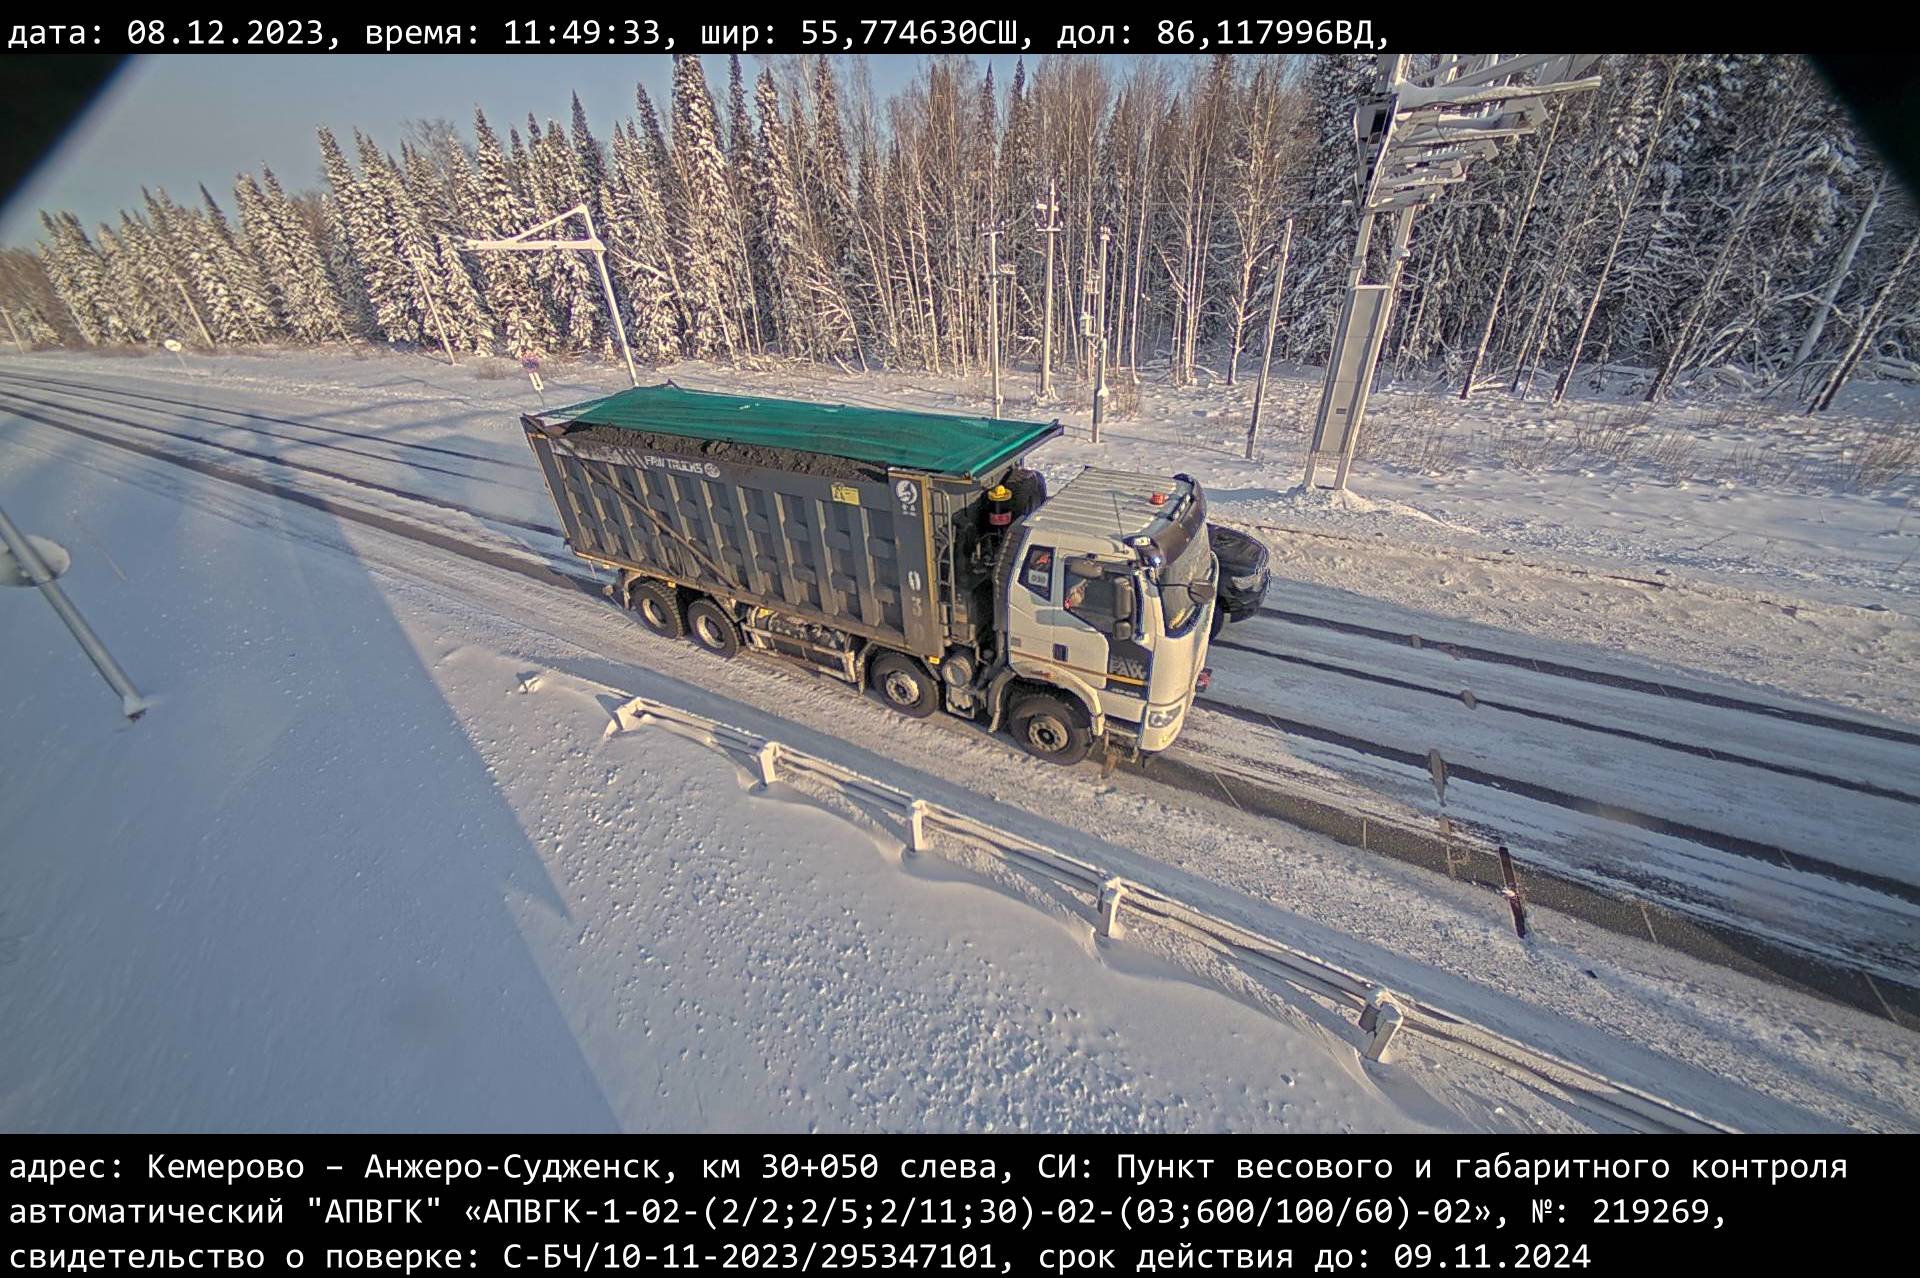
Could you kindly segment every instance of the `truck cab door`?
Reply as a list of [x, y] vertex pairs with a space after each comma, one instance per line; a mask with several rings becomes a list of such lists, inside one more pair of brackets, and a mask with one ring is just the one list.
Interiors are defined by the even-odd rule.
[[[1108, 635], [1067, 609], [1064, 597], [1087, 580], [1067, 573], [1066, 563], [1072, 556], [1046, 544], [1029, 543], [1022, 551], [1008, 589], [1008, 654], [1013, 668], [1061, 683], [1079, 683], [1098, 690], [1107, 683]], [[1085, 589], [1080, 592], [1084, 612]]]

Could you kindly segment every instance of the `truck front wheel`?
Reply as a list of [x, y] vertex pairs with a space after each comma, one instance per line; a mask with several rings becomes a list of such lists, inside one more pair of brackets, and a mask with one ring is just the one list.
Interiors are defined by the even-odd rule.
[[939, 697], [938, 686], [928, 672], [916, 662], [901, 654], [889, 652], [876, 657], [870, 667], [870, 685], [890, 708], [908, 717], [923, 718], [930, 716], [938, 707]]
[[671, 639], [681, 638], [685, 632], [685, 622], [677, 593], [670, 587], [657, 581], [642, 581], [634, 585], [630, 592], [630, 606], [647, 629], [660, 636]]
[[686, 610], [686, 623], [688, 635], [701, 647], [724, 659], [733, 658], [741, 648], [738, 629], [733, 620], [720, 605], [710, 599], [702, 598], [692, 603]]
[[1011, 733], [1024, 750], [1036, 758], [1062, 765], [1077, 764], [1088, 756], [1092, 742], [1091, 726], [1084, 709], [1077, 704], [1052, 694], [1030, 694], [1017, 701], [1012, 708], [1009, 725]]

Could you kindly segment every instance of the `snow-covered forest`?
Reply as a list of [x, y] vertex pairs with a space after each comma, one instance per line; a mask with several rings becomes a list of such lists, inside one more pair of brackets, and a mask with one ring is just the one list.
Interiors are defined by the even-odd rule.
[[[472, 253], [467, 237], [507, 237], [583, 203], [600, 229], [636, 358], [652, 363], [775, 357], [967, 375], [987, 365], [996, 328], [1007, 362], [1033, 365], [1051, 297], [1051, 359], [1065, 380], [1086, 375], [1099, 323], [1120, 382], [1245, 378], [1257, 360], [1287, 221], [1293, 220], [1275, 356], [1305, 365], [1324, 362], [1354, 236], [1354, 103], [1373, 91], [1374, 59], [1352, 56], [1105, 60], [1064, 55], [1017, 67], [1004, 84], [967, 59], [929, 59], [906, 88], [877, 100], [859, 59], [775, 58], [755, 69], [676, 57], [669, 103], [638, 92], [632, 117], [606, 125], [573, 106], [571, 120], [416, 122], [402, 139], [319, 132], [319, 182], [313, 189], [264, 169], [184, 202], [156, 188], [110, 227], [47, 211], [39, 251], [9, 250], [0, 264], [0, 300], [20, 344], [310, 345], [349, 340], [418, 344], [516, 356], [611, 352], [611, 333], [591, 259], [581, 254]], [[1390, 374], [1554, 391], [1578, 344], [1580, 386], [1598, 379], [1652, 397], [1711, 381], [1819, 401], [1849, 376], [1920, 373], [1920, 223], [1908, 198], [1803, 58], [1753, 55], [1606, 56], [1601, 89], [1564, 99], [1539, 134], [1512, 142], [1418, 220], [1382, 362]]]

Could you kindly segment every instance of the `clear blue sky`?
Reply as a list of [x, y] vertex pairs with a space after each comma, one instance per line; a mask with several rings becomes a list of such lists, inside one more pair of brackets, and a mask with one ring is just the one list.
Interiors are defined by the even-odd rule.
[[[319, 157], [313, 129], [324, 122], [342, 136], [358, 126], [391, 149], [409, 119], [445, 117], [468, 129], [476, 103], [502, 132], [534, 112], [541, 121], [570, 119], [570, 92], [578, 91], [597, 135], [605, 139], [613, 121], [632, 115], [635, 83], [643, 83], [663, 110], [670, 82], [670, 59], [664, 55], [332, 56], [164, 55], [133, 60], [0, 216], [0, 244], [31, 244], [39, 236], [38, 208], [71, 208], [88, 228], [139, 206], [141, 185], [161, 186], [182, 203], [197, 199], [196, 185], [203, 181], [229, 211], [234, 174], [268, 164], [290, 188], [317, 185]], [[882, 97], [912, 77], [922, 59], [884, 54], [869, 59], [874, 90]], [[727, 59], [705, 57], [709, 83], [724, 105]], [[1013, 58], [984, 58], [1002, 85], [1011, 74]], [[760, 59], [745, 58], [748, 77], [758, 74]]]

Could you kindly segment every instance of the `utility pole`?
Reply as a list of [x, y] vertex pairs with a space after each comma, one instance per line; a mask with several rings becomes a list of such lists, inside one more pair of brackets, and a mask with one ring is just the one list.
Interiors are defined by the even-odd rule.
[[985, 231], [988, 249], [989, 297], [989, 336], [992, 389], [992, 417], [1000, 417], [1002, 403], [998, 290], [999, 268], [997, 258], [997, 237], [1000, 232], [996, 226]]
[[1110, 228], [1101, 226], [1094, 320], [1096, 325], [1094, 366], [1095, 372], [1091, 437], [1094, 444], [1100, 443], [1100, 428], [1104, 415], [1107, 340], [1106, 326], [1107, 266]]
[[1044, 216], [1044, 225], [1036, 227], [1046, 235], [1045, 270], [1042, 335], [1038, 387], [1038, 397], [1044, 401], [1051, 393], [1051, 334], [1053, 319], [1054, 275], [1054, 237], [1061, 228], [1057, 220], [1058, 209], [1056, 183], [1050, 179], [1047, 198], [1044, 204], [1036, 200], [1035, 207], [1038, 222]]
[[1286, 277], [1294, 220], [1290, 215], [1284, 224], [1283, 235], [1271, 294], [1269, 312], [1267, 320], [1263, 353], [1249, 425], [1246, 444], [1246, 460], [1254, 460], [1256, 438], [1269, 379], [1271, 358], [1276, 335], [1278, 311]]
[[27, 348], [20, 335], [14, 323], [9, 308], [0, 307], [0, 316], [4, 316], [7, 328], [14, 343], [22, 354], [27, 353]]
[[148, 703], [56, 582], [54, 573], [47, 565], [30, 539], [16, 527], [4, 511], [0, 509], [0, 541], [10, 553], [16, 566], [29, 582], [39, 589], [112, 690], [122, 698], [122, 710], [128, 719], [138, 719], [148, 707]]
[[[471, 250], [496, 251], [536, 251], [555, 249], [588, 251], [593, 254], [613, 327], [621, 348], [631, 384], [638, 387], [637, 374], [623, 322], [605, 263], [606, 245], [598, 238], [589, 209], [582, 203], [515, 236], [497, 240], [467, 239], [464, 246]], [[533, 239], [535, 233], [560, 224], [574, 216], [582, 217], [586, 227], [586, 238], [577, 240]], [[731, 330], [723, 322], [722, 327], [731, 351]]]
[[190, 293], [183, 282], [169, 270], [168, 274], [180, 292], [203, 337], [210, 351], [218, 348]]
[[426, 301], [430, 316], [437, 331], [450, 365], [457, 366], [457, 362], [452, 349], [424, 270], [416, 252], [410, 252], [409, 257], [419, 282], [422, 294]]
[[[1366, 377], [1359, 387], [1354, 401], [1353, 420], [1357, 421], [1364, 411], [1391, 309], [1409, 252], [1410, 234], [1416, 208], [1409, 206], [1399, 211], [1395, 219], [1386, 278], [1382, 294], [1383, 300], [1364, 350]], [[1354, 428], [1346, 432], [1336, 468], [1334, 489], [1345, 492], [1359, 434]]]

